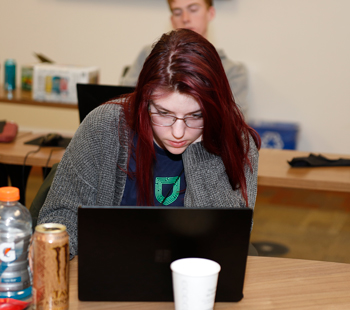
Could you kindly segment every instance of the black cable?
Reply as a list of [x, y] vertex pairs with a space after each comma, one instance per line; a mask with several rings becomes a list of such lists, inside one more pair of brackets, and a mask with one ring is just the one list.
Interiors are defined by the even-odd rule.
[[[25, 156], [23, 164], [22, 173], [22, 183], [23, 191], [25, 191], [25, 164], [27, 159], [30, 154], [34, 154], [38, 152], [39, 152], [42, 147], [40, 145], [38, 149], [33, 151], [29, 151]], [[45, 165], [43, 173], [44, 173], [44, 179], [46, 176], [46, 174], [50, 160], [52, 156], [52, 154], [55, 150], [66, 149], [63, 147], [56, 147], [51, 149], [49, 156]]]
[[56, 148], [52, 148], [49, 155], [48, 159], [44, 168], [43, 174], [44, 172], [44, 177], [45, 179], [47, 175], [46, 171], [47, 173], [48, 166], [53, 152], [56, 150], [63, 149], [61, 148], [66, 149], [63, 147], [54, 147]]
[[30, 154], [33, 154], [39, 152], [41, 148], [41, 145], [39, 145], [38, 149], [33, 151], [29, 151], [25, 156], [23, 163], [22, 170], [22, 186], [24, 193], [25, 191], [25, 164], [27, 159]]

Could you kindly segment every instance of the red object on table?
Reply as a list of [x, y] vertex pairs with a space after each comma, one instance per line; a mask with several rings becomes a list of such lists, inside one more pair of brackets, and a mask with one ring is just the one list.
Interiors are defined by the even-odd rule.
[[24, 309], [30, 305], [30, 302], [27, 302], [18, 300], [11, 298], [0, 298], [0, 310], [22, 310]]

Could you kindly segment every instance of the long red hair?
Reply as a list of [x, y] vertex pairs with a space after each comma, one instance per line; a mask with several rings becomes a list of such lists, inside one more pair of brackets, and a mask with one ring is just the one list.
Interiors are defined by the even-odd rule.
[[153, 205], [154, 196], [153, 191], [153, 166], [155, 158], [152, 127], [148, 111], [149, 102], [154, 98], [156, 90], [164, 93], [175, 92], [192, 96], [201, 107], [204, 123], [202, 143], [206, 150], [221, 157], [225, 166], [232, 188], [241, 190], [243, 196], [248, 206], [247, 189], [244, 170], [246, 164], [250, 165], [248, 156], [249, 146], [249, 134], [253, 137], [255, 143], [260, 149], [260, 139], [257, 133], [247, 125], [241, 112], [236, 104], [218, 53], [212, 44], [199, 34], [187, 29], [178, 29], [162, 35], [143, 65], [134, 93], [127, 96], [124, 102], [124, 111], [128, 125], [138, 136], [136, 151], [136, 179], [138, 190], [138, 205]]

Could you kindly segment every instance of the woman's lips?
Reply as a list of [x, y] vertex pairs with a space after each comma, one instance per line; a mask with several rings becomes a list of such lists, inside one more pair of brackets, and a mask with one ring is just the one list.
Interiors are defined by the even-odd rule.
[[169, 144], [174, 147], [179, 147], [177, 148], [182, 147], [186, 144], [186, 141], [173, 141], [169, 140]]

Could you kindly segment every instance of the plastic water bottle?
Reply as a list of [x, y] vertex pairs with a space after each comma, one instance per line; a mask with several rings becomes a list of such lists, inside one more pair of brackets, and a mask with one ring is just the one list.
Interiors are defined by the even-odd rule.
[[25, 299], [31, 296], [32, 292], [31, 279], [31, 275], [28, 262], [28, 251], [32, 230], [32, 220], [29, 212], [19, 201], [19, 189], [14, 187], [1, 187], [0, 190], [0, 298], [6, 298]]

